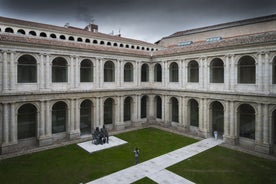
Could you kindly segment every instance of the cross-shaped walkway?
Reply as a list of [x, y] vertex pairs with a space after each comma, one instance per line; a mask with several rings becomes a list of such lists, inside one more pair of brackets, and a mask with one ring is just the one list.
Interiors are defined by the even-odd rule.
[[145, 177], [147, 177], [153, 180], [158, 183], [169, 184], [171, 183], [176, 184], [191, 184], [194, 183], [188, 180], [165, 169], [166, 168], [184, 160], [202, 152], [207, 150], [220, 144], [224, 141], [220, 140], [216, 140], [213, 138], [208, 138], [193, 144], [184, 147], [168, 153], [152, 159], [144, 162], [122, 170], [90, 182], [87, 184], [127, 184], [132, 183]]

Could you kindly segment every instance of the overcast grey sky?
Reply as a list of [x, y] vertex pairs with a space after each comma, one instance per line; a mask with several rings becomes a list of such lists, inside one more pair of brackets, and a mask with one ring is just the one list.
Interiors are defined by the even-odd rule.
[[99, 25], [99, 31], [108, 34], [113, 31], [116, 35], [121, 29], [121, 36], [146, 41], [153, 43], [166, 36], [178, 31], [232, 21], [239, 20], [261, 16], [276, 14], [276, 0], [21, 0], [0, 0], [0, 16], [8, 17], [62, 26], [69, 22], [71, 26], [85, 27], [93, 16], [95, 23]]

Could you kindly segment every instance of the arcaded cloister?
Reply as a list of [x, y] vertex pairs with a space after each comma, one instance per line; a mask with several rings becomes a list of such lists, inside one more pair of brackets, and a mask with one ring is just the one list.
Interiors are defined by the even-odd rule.
[[276, 150], [276, 15], [256, 18], [178, 32], [163, 38], [153, 44], [121, 37], [120, 35], [110, 35], [99, 33], [97, 25], [92, 24], [82, 30], [67, 26], [61, 27], [0, 17], [0, 136], [1, 154], [50, 145], [75, 139], [81, 139], [91, 135], [93, 129], [105, 125], [110, 131], [150, 125], [164, 126], [201, 137], [212, 137], [215, 130], [219, 132], [219, 138], [224, 140], [228, 144], [238, 145], [262, 153], [273, 154]]

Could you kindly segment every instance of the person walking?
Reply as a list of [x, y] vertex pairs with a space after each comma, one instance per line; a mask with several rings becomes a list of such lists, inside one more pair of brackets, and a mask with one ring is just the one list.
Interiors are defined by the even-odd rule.
[[135, 163], [136, 164], [140, 163], [139, 162], [139, 149], [137, 147], [134, 149]]

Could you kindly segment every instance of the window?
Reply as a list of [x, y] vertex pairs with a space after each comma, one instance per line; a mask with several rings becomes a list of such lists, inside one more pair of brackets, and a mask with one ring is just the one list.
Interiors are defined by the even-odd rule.
[[26, 34], [24, 30], [23, 29], [19, 29], [17, 32], [17, 34], [20, 34], [25, 35]]
[[250, 56], [244, 56], [239, 60], [238, 65], [238, 83], [247, 84], [254, 84], [255, 82], [255, 77], [256, 73], [255, 64], [255, 60]]
[[90, 39], [85, 39], [85, 43], [90, 43]]
[[100, 41], [100, 45], [104, 45], [106, 43], [104, 41]]
[[93, 44], [98, 44], [98, 41], [97, 40], [93, 40]]
[[188, 65], [188, 82], [199, 82], [199, 66], [197, 62], [193, 60], [194, 61], [190, 61]]
[[120, 44], [120, 47], [124, 47], [124, 45], [122, 44]]
[[213, 83], [224, 83], [224, 64], [222, 60], [218, 58], [216, 58], [212, 60], [210, 66], [210, 82]]
[[58, 57], [54, 59], [52, 63], [52, 82], [67, 82], [67, 62], [64, 58], [60, 57]]
[[273, 131], [272, 129], [273, 135], [272, 133], [273, 137], [273, 144], [276, 144], [276, 110], [273, 111], [272, 119], [272, 123]]
[[113, 46], [116, 47], [119, 45], [116, 43], [114, 43]]
[[147, 105], [148, 97], [147, 96], [143, 96], [141, 100], [141, 118], [146, 118], [147, 116]]
[[126, 63], [124, 67], [124, 82], [133, 82], [133, 65], [130, 63]]
[[65, 132], [66, 131], [67, 115], [67, 107], [66, 103], [62, 102], [58, 102], [54, 104], [52, 108], [52, 131], [53, 135], [55, 133]]
[[36, 83], [37, 81], [37, 64], [36, 60], [33, 56], [29, 55], [23, 55], [18, 59], [17, 72], [17, 79], [18, 83]]
[[172, 99], [171, 97], [171, 117], [173, 122], [179, 122], [179, 112], [178, 101], [177, 99], [173, 97]]
[[92, 117], [91, 119], [92, 107], [92, 102], [89, 100], [85, 100], [81, 103], [80, 108], [80, 129], [81, 135], [90, 134], [91, 134], [91, 121]]
[[33, 36], [36, 36], [37, 35], [35, 31], [31, 31], [30, 30], [29, 35]]
[[69, 36], [68, 40], [70, 41], [74, 41], [75, 40], [73, 36]]
[[84, 59], [81, 63], [80, 70], [80, 82], [93, 82], [93, 63], [89, 60], [88, 59]]
[[198, 102], [196, 100], [192, 99], [189, 101], [190, 109], [190, 125], [193, 126], [198, 127], [199, 125], [199, 109]]
[[147, 64], [143, 64], [142, 66], [141, 73], [141, 81], [144, 82], [148, 82], [149, 80], [149, 68]]
[[217, 131], [219, 136], [222, 136], [224, 132], [224, 110], [223, 105], [219, 102], [216, 101], [211, 104], [212, 116], [212, 125], [213, 131], [211, 132]]
[[251, 105], [245, 104], [241, 105], [240, 105], [238, 109], [238, 116], [240, 131], [240, 135], [241, 137], [245, 137], [251, 139], [255, 139], [255, 112], [254, 108]]
[[170, 64], [170, 70], [169, 68], [170, 72], [170, 82], [178, 82], [178, 67], [177, 63], [174, 62]]
[[66, 38], [64, 35], [60, 35], [60, 39], [63, 40], [67, 39]]
[[83, 42], [83, 39], [79, 37], [80, 38], [77, 38], [78, 43], [79, 42]]
[[54, 39], [56, 39], [57, 38], [55, 34], [50, 34], [50, 37]]
[[111, 42], [107, 42], [107, 46], [111, 46]]
[[46, 39], [47, 36], [45, 32], [41, 32], [40, 35], [40, 37], [45, 37]]
[[113, 106], [114, 102], [112, 98], [107, 98], [109, 99], [105, 100], [104, 105], [104, 124], [112, 124], [113, 122]]
[[8, 27], [8, 28], [5, 29], [5, 32], [8, 33], [14, 33], [14, 30], [13, 29]]
[[124, 121], [130, 121], [131, 119], [131, 107], [132, 99], [131, 97], [127, 97], [124, 101]]
[[107, 61], [104, 65], [104, 82], [114, 82], [115, 80], [115, 72], [114, 63], [110, 61]]
[[154, 68], [154, 81], [157, 82], [162, 82], [162, 68], [160, 64], [156, 64]]
[[276, 57], [274, 57], [273, 61], [273, 65], [272, 74], [273, 72], [272, 77], [273, 77], [272, 82], [274, 84], [276, 84]]
[[156, 118], [162, 119], [162, 100], [160, 96], [156, 96], [155, 98], [156, 106]]
[[36, 133], [37, 127], [36, 129], [37, 123], [37, 110], [35, 106], [31, 104], [24, 104], [18, 109], [17, 116], [17, 127], [18, 139], [24, 139], [34, 137], [36, 137]]

